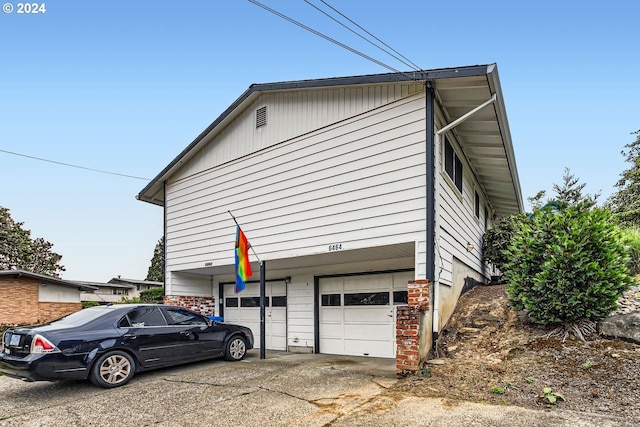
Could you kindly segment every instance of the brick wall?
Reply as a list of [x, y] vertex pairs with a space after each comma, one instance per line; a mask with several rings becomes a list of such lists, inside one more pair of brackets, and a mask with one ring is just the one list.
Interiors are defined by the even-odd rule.
[[215, 298], [213, 297], [180, 296], [164, 296], [164, 305], [172, 305], [187, 308], [206, 316], [211, 316], [215, 315]]
[[9, 325], [19, 325], [43, 323], [63, 316], [72, 312], [78, 311], [82, 308], [81, 303], [67, 303], [39, 302], [39, 293], [40, 281], [36, 278], [21, 276], [0, 276], [0, 324]]
[[39, 281], [35, 279], [31, 278], [12, 276], [4, 276], [0, 278], [0, 324], [14, 325], [19, 324], [33, 324], [38, 323], [38, 311], [39, 313], [38, 301]]
[[396, 329], [396, 371], [401, 374], [404, 374], [418, 371], [420, 363], [420, 328], [422, 319], [424, 312], [429, 310], [429, 280], [417, 280], [408, 283], [408, 306], [397, 306]]
[[82, 303], [43, 302], [40, 302], [38, 306], [39, 310], [38, 319], [39, 317], [38, 323], [44, 323], [49, 321], [54, 320], [71, 313], [78, 311], [82, 309]]

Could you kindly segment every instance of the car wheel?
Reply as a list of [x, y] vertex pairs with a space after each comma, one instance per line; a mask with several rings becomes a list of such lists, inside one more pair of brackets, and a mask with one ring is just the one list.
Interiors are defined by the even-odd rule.
[[229, 341], [226, 346], [225, 359], [233, 361], [237, 361], [241, 360], [245, 357], [246, 353], [246, 344], [243, 338], [237, 336], [233, 336]]
[[128, 383], [135, 373], [135, 363], [133, 359], [128, 353], [120, 351], [112, 351], [100, 357], [93, 366], [90, 377], [91, 382], [98, 386], [105, 388], [114, 388]]

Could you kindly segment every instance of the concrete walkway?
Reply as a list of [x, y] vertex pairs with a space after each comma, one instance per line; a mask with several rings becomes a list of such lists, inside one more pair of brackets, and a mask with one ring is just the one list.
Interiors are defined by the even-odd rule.
[[255, 349], [245, 361], [234, 363], [217, 360], [140, 374], [127, 386], [111, 390], [99, 389], [86, 382], [42, 383], [26, 383], [0, 376], [0, 426], [301, 426], [483, 426], [525, 426], [529, 427], [544, 426], [637, 426], [640, 421], [624, 420], [558, 410], [549, 412], [502, 406], [494, 406], [417, 397], [388, 390], [397, 381], [394, 360], [322, 355], [303, 355], [267, 351], [267, 358], [261, 361]]

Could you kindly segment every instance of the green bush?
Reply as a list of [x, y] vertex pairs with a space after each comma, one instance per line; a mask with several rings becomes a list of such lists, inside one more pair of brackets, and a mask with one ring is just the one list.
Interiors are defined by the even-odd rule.
[[91, 307], [100, 305], [100, 303], [96, 301], [83, 301], [82, 303], [82, 307], [83, 309]]
[[157, 288], [153, 288], [148, 290], [141, 291], [140, 296], [140, 301], [144, 303], [154, 303], [163, 304], [164, 290], [161, 286]]
[[526, 310], [533, 322], [546, 325], [561, 324], [567, 327], [583, 320], [594, 321], [605, 317], [617, 308], [616, 301], [634, 280], [627, 273], [627, 251], [621, 240], [621, 232], [611, 219], [610, 211], [581, 203], [574, 205], [537, 210], [528, 220], [520, 223], [505, 254], [507, 259], [504, 268], [510, 302], [516, 310]]
[[505, 252], [511, 243], [514, 232], [518, 229], [520, 223], [527, 219], [526, 214], [514, 214], [503, 218], [494, 224], [493, 228], [487, 230], [483, 236], [483, 244], [482, 248], [483, 254], [483, 261], [490, 264], [496, 269], [503, 271], [503, 266], [508, 260]]
[[622, 241], [627, 251], [629, 259], [627, 265], [630, 274], [633, 276], [640, 274], [640, 229], [636, 227], [622, 228]]

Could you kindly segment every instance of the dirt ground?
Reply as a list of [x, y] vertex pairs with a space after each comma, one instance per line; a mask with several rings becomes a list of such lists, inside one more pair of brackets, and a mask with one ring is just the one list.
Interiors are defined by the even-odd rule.
[[[542, 409], [561, 408], [617, 416], [640, 421], [640, 345], [613, 339], [606, 339], [596, 334], [586, 337], [587, 344], [571, 336], [563, 343], [560, 339], [543, 337], [549, 330], [528, 323], [522, 313], [517, 313], [509, 306], [505, 285], [477, 286], [461, 298], [454, 314], [440, 337], [434, 357], [417, 375], [405, 378], [396, 385], [399, 391], [408, 391], [419, 396], [446, 397], [453, 405], [458, 400], [503, 404]], [[564, 397], [553, 404], [539, 396], [545, 388], [551, 388], [551, 393], [558, 393]]]

